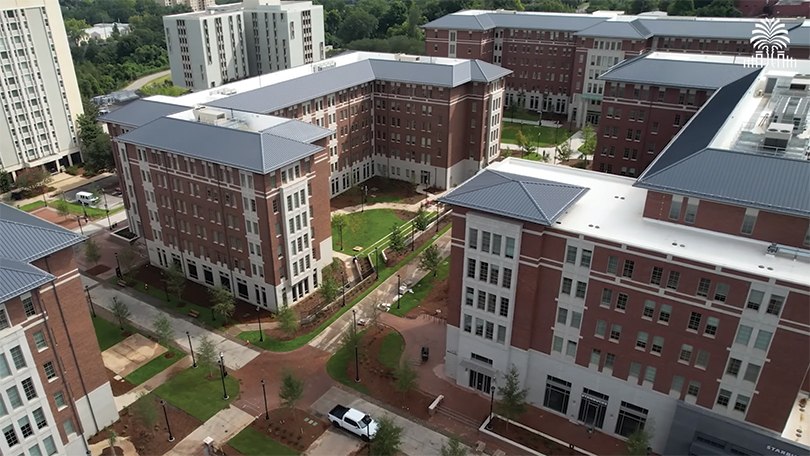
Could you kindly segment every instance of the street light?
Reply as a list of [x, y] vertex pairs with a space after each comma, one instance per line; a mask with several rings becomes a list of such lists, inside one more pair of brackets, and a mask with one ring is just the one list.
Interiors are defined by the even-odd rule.
[[165, 405], [165, 401], [161, 399], [161, 404], [163, 408], [165, 418], [169, 435], [168, 441], [171, 442], [175, 440], [174, 436], [172, 434], [168, 417], [167, 411]]
[[261, 382], [263, 393], [265, 409], [265, 419], [269, 421], [269, 413], [267, 403], [267, 399], [265, 385], [265, 380], [261, 380]]
[[163, 270], [161, 270], [160, 273], [161, 277], [161, 281], [162, 281], [164, 286], [164, 290], [167, 302], [168, 304], [170, 301], [170, 299], [167, 288], [167, 283], [168, 281]]
[[441, 211], [441, 207], [439, 202], [436, 202], [437, 206], [436, 226], [436, 231], [437, 235], [439, 231], [439, 226]]
[[363, 189], [361, 196], [361, 212], [364, 212], [364, 207], [365, 201], [367, 197], [367, 193], [368, 189], [367, 186], [364, 186]]
[[106, 197], [106, 193], [103, 188], [101, 188], [101, 192], [103, 196], [107, 220], [109, 229], [112, 230], [112, 227], [109, 215], [109, 211], [107, 202]]
[[346, 304], [345, 301], [345, 295], [346, 287], [345, 278], [345, 274], [343, 270], [341, 268], [342, 288], [342, 305], [344, 308]]
[[120, 265], [118, 257], [118, 252], [115, 252], [115, 256], [117, 268], [120, 269]]
[[491, 402], [490, 407], [489, 420], [486, 427], [487, 430], [492, 430], [493, 426], [492, 424], [492, 420], [494, 404], [494, 395], [496, 387], [493, 384], [491, 387]]
[[352, 309], [354, 322], [353, 330], [354, 338], [354, 343], [356, 363], [356, 373], [355, 382], [360, 382], [359, 373], [359, 353], [358, 349], [357, 330], [356, 314], [355, 309]]
[[379, 263], [378, 246], [375, 246], [375, 264], [376, 280], [379, 280]]
[[77, 220], [80, 230], [80, 232], [83, 236], [83, 230], [81, 222], [81, 216], [78, 216], [77, 214]]
[[258, 320], [260, 336], [260, 341], [263, 341], [263, 333], [261, 327], [260, 308], [258, 305], [256, 308]]
[[415, 219], [412, 219], [411, 236], [411, 243], [412, 251], [414, 251], [415, 245], [414, 241], [415, 225]]
[[400, 276], [401, 275], [397, 274], [397, 309], [400, 309]]
[[227, 377], [228, 375], [224, 362], [224, 357], [223, 352], [220, 352], [219, 354], [220, 362], [222, 367], [223, 377]]
[[89, 292], [89, 287], [85, 285], [85, 291], [87, 295], [87, 298], [89, 302], [91, 311], [92, 318], [96, 318], [96, 314], [94, 308], [94, 307], [91, 296]]
[[222, 358], [220, 358], [219, 362], [221, 373], [221, 378], [223, 390], [223, 399], [225, 400], [229, 399], [226, 388], [224, 379], [225, 377], [224, 365], [222, 361]]
[[192, 358], [193, 362], [193, 367], [196, 368], [197, 366], [196, 360], [194, 355], [192, 343], [189, 331], [186, 331], [186, 334], [188, 338], [189, 345]]

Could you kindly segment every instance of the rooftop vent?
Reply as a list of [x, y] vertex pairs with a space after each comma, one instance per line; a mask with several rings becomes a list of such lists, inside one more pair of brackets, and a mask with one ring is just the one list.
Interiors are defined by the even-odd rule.
[[767, 249], [767, 254], [777, 256], [785, 257], [795, 259], [793, 260], [799, 259], [810, 262], [810, 250], [797, 248], [778, 244], [773, 242]]
[[420, 56], [404, 54], [397, 54], [396, 56], [396, 60], [398, 61], [413, 62], [417, 62], [421, 61], [421, 57]]
[[216, 125], [224, 125], [227, 121], [225, 113], [220, 111], [216, 111], [206, 107], [198, 107], [194, 108], [194, 117], [198, 122], [207, 124]]

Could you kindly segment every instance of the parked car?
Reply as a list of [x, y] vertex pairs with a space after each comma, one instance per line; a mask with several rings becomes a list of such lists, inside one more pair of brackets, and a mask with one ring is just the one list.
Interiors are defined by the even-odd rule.
[[360, 437], [365, 441], [371, 440], [375, 435], [379, 425], [368, 415], [358, 410], [340, 405], [336, 405], [329, 413], [329, 419], [335, 427], [344, 429]]
[[95, 196], [93, 193], [81, 191], [76, 193], [76, 201], [84, 206], [88, 206], [95, 207], [99, 201], [99, 197]]

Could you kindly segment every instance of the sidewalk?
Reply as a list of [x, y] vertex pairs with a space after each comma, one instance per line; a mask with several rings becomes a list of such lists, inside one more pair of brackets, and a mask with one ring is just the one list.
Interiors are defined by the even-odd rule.
[[[519, 119], [504, 117], [502, 122], [509, 122], [527, 125], [538, 126], [539, 114], [538, 116], [538, 120], [531, 120]], [[549, 120], [542, 120], [542, 126], [553, 128], [562, 128], [562, 123]]]
[[[172, 323], [175, 334], [174, 343], [185, 351], [188, 346], [188, 339], [185, 332], [190, 334], [195, 348], [199, 346], [199, 339], [206, 334], [215, 344], [218, 351], [223, 353], [226, 367], [235, 371], [259, 355], [258, 351], [226, 338], [219, 333], [198, 326], [184, 319], [176, 317], [173, 313], [165, 312], [156, 307], [162, 305], [159, 301], [147, 295], [132, 297], [130, 288], [116, 289], [105, 283], [101, 284], [89, 277], [81, 275], [83, 285], [90, 287], [90, 294], [94, 304], [111, 311], [113, 297], [126, 304], [131, 314], [129, 321], [135, 326], [151, 330], [153, 321], [159, 312], [165, 313]], [[149, 304], [143, 300], [152, 300], [154, 305]]]
[[204, 440], [208, 437], [212, 437], [214, 445], [218, 446], [227, 444], [229, 440], [251, 424], [255, 417], [246, 412], [232, 406], [229, 407], [219, 412], [204, 423], [176, 445], [173, 449], [166, 453], [165, 456], [184, 456], [200, 454], [204, 444]]
[[[50, 195], [59, 195], [64, 192], [86, 185], [113, 175], [112, 173], [102, 173], [90, 178], [85, 178], [81, 176], [75, 176], [65, 173], [56, 173], [51, 176], [51, 181], [48, 186], [57, 189], [45, 194], [46, 201], [52, 201], [57, 198]], [[41, 195], [35, 197], [17, 201], [8, 201], [9, 204], [15, 207], [24, 205], [43, 200], [43, 196]]]
[[141, 393], [147, 394], [155, 389], [180, 372], [192, 366], [193, 362], [191, 356], [187, 356], [177, 362], [145, 382], [126, 393], [114, 397], [116, 407], [119, 412], [136, 401]]

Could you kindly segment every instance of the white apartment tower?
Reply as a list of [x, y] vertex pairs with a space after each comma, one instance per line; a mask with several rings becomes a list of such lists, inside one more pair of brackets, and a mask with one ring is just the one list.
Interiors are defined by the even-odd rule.
[[0, 120], [0, 168], [15, 174], [26, 167], [44, 166], [53, 172], [81, 161], [75, 123], [76, 116], [83, 113], [82, 104], [69, 46], [58, 2], [43, 0], [3, 0], [0, 4], [0, 96], [3, 114]]
[[168, 52], [174, 85], [199, 90], [216, 87], [233, 80], [254, 76], [318, 61], [325, 59], [325, 39], [323, 25], [323, 8], [308, 1], [247, 0], [243, 3], [210, 7], [204, 11], [174, 15], [164, 17]]
[[154, 0], [159, 4], [163, 6], [170, 7], [178, 5], [186, 5], [190, 7], [192, 11], [201, 11], [206, 9], [207, 7], [216, 5], [215, 0]]

